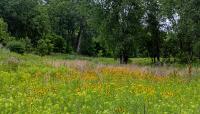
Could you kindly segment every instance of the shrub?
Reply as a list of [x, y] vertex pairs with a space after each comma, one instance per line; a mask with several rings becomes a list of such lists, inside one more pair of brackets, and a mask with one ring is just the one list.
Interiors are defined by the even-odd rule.
[[48, 55], [53, 51], [53, 47], [54, 47], [52, 43], [51, 44], [51, 40], [47, 39], [40, 39], [38, 42], [37, 49], [37, 53], [42, 56], [47, 55]]
[[52, 45], [53, 43], [53, 52], [58, 53], [70, 53], [72, 51], [72, 47], [68, 44], [67, 45], [67, 41], [61, 36], [54, 34], [48, 34], [44, 36], [45, 39], [49, 39], [51, 43]]
[[54, 34], [50, 36], [53, 38], [51, 39], [54, 46], [54, 47], [53, 51], [56, 52], [61, 52], [59, 53], [65, 52], [65, 48], [66, 44], [64, 38], [60, 36]]
[[7, 47], [10, 51], [15, 52], [21, 54], [23, 54], [25, 51], [25, 43], [21, 41], [18, 41], [14, 40], [9, 42], [8, 41]]
[[5, 41], [9, 36], [9, 34], [7, 32], [7, 25], [1, 17], [0, 20], [0, 43], [4, 45], [6, 44], [6, 41]]
[[28, 37], [23, 38], [22, 40], [25, 44], [25, 51], [30, 53], [31, 52], [33, 51], [33, 47], [31, 41]]

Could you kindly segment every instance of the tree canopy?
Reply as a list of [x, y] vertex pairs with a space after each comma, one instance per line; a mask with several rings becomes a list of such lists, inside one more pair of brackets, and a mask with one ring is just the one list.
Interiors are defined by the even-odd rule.
[[14, 40], [16, 41], [25, 43], [25, 46], [30, 47], [25, 51], [36, 53], [43, 55], [54, 53], [74, 53], [91, 56], [99, 56], [112, 57], [118, 59], [123, 64], [127, 64], [130, 57], [151, 57], [153, 62], [162, 62], [160, 58], [164, 58], [170, 60], [172, 58], [181, 62], [190, 62], [199, 57], [200, 25], [200, 1], [196, 0], [188, 0], [186, 1], [174, 0], [99, 0], [0, 0], [0, 43], [5, 46]]

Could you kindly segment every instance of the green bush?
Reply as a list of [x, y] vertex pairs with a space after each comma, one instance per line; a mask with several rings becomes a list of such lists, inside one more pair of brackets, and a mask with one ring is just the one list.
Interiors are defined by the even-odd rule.
[[8, 39], [6, 38], [10, 36], [9, 35], [7, 32], [7, 25], [1, 17], [0, 20], [0, 43], [4, 45], [5, 45], [6, 41], [4, 40]]
[[68, 43], [67, 45], [67, 41], [61, 36], [54, 34], [48, 34], [44, 36], [45, 39], [49, 39], [51, 43], [52, 45], [53, 43], [53, 52], [58, 53], [68, 53], [72, 52], [73, 49], [72, 48]]
[[53, 38], [51, 40], [54, 46], [54, 47], [53, 51], [56, 52], [60, 52], [61, 53], [65, 52], [65, 48], [66, 44], [64, 38], [60, 36], [54, 34], [50, 36]]
[[9, 42], [8, 41], [7, 47], [10, 51], [15, 52], [21, 54], [23, 54], [25, 51], [25, 43], [21, 41], [18, 41], [14, 40]]
[[54, 47], [52, 43], [51, 44], [51, 40], [47, 39], [40, 39], [38, 42], [37, 49], [37, 53], [42, 56], [47, 55], [48, 55], [53, 51], [53, 47]]
[[25, 51], [29, 53], [31, 53], [33, 51], [33, 47], [31, 41], [28, 37], [23, 38], [22, 40], [25, 44]]

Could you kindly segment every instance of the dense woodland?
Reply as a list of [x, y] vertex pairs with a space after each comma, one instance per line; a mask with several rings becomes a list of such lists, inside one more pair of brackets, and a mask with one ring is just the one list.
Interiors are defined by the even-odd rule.
[[90, 56], [95, 56], [112, 57], [120, 60], [120, 63], [124, 64], [128, 63], [128, 58], [135, 57], [148, 57], [152, 58], [152, 62], [176, 62], [191, 62], [200, 59], [200, 0], [0, 0], [0, 44], [12, 51], [23, 54], [24, 53], [34, 53], [42, 56], [54, 53], [72, 53]]

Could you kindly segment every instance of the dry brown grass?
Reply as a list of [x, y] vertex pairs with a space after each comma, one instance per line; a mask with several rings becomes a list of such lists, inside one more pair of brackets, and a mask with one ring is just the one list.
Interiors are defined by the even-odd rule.
[[64, 60], [55, 60], [47, 63], [54, 67], [58, 67], [57, 68], [62, 66], [72, 68], [77, 70], [81, 72], [95, 71], [97, 73], [101, 71], [101, 69], [107, 68], [111, 69], [115, 69], [115, 72], [120, 71], [120, 70], [124, 72], [125, 73], [131, 72], [138, 71], [145, 74], [150, 74], [156, 76], [162, 77], [169, 76], [183, 76], [185, 77], [190, 75], [190, 72], [192, 76], [195, 76], [200, 74], [200, 68], [194, 67], [191, 68], [187, 67], [182, 68], [166, 66], [141, 66], [133, 64], [125, 65], [110, 65], [98, 64], [94, 64], [91, 62], [84, 60], [72, 60], [68, 61]]

